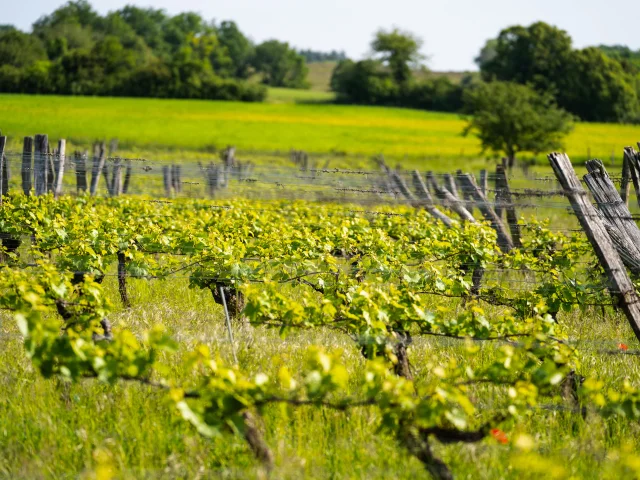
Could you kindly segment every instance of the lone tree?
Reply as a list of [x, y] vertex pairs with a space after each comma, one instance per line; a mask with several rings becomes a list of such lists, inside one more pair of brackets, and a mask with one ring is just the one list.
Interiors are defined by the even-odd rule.
[[562, 140], [573, 128], [573, 116], [565, 111], [557, 107], [551, 95], [537, 92], [526, 85], [504, 82], [481, 83], [466, 91], [464, 97], [466, 111], [471, 115], [462, 135], [475, 134], [481, 141], [483, 152], [489, 151], [507, 155], [509, 168], [513, 167], [517, 154], [525, 151], [537, 154], [542, 152], [561, 149], [563, 145]]
[[275, 87], [300, 88], [308, 88], [309, 85], [306, 79], [308, 73], [308, 69], [304, 58], [286, 43], [275, 40], [269, 40], [262, 43], [255, 48], [253, 62], [254, 68], [263, 75], [263, 83]]
[[390, 31], [379, 30], [371, 44], [371, 48], [390, 69], [394, 79], [398, 85], [404, 85], [411, 79], [411, 69], [417, 67], [424, 58], [419, 51], [422, 45], [422, 40], [409, 32], [404, 32], [396, 28]]

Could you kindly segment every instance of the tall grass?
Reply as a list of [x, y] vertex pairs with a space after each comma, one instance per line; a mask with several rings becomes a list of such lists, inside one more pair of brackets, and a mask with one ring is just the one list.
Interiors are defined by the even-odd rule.
[[[232, 436], [204, 440], [163, 401], [163, 394], [148, 387], [126, 384], [109, 387], [89, 381], [71, 386], [43, 378], [29, 366], [17, 328], [7, 312], [0, 312], [0, 478], [23, 479], [58, 478], [110, 478], [105, 472], [124, 479], [153, 478], [256, 478], [258, 468], [243, 440]], [[503, 427], [508, 433], [509, 445], [500, 445], [491, 439], [469, 446], [454, 445], [437, 447], [437, 452], [450, 464], [457, 478], [501, 479], [540, 478], [636, 478], [636, 472], [616, 457], [620, 452], [639, 451], [640, 427], [620, 420], [604, 421], [595, 415], [537, 409], [518, 423]], [[276, 407], [265, 410], [265, 434], [276, 455], [276, 469], [272, 478], [403, 479], [427, 478], [422, 466], [390, 438], [376, 433], [380, 420], [374, 408], [344, 413], [314, 408], [289, 409]], [[228, 360], [232, 359], [224, 328], [223, 312], [207, 294], [187, 288], [186, 279], [172, 279], [161, 282], [129, 280], [133, 309], [115, 312], [110, 318], [116, 328], [125, 326], [139, 333], [155, 324], [163, 323], [185, 349], [205, 342]], [[266, 371], [275, 375], [282, 362], [295, 371], [304, 363], [303, 351], [311, 344], [341, 350], [350, 371], [357, 372], [364, 364], [356, 345], [345, 335], [322, 330], [304, 331], [282, 340], [274, 331], [234, 325], [240, 365], [251, 372]], [[637, 349], [633, 335], [622, 315], [608, 311], [606, 320], [595, 310], [588, 309], [583, 313], [561, 314], [560, 319], [577, 339], [599, 339], [602, 343], [584, 344], [581, 374], [602, 378], [608, 385], [618, 385], [624, 377], [639, 378], [640, 366], [633, 356], [607, 356], [595, 352], [621, 341]], [[429, 380], [429, 365], [436, 357], [441, 364], [451, 359], [478, 366], [494, 359], [496, 345], [483, 345], [471, 356], [460, 341], [417, 338], [409, 351], [417, 379]], [[500, 408], [507, 394], [503, 388], [478, 387], [481, 415], [490, 416], [492, 408]], [[167, 360], [167, 375], [180, 382], [184, 375], [178, 366], [181, 355]], [[531, 436], [534, 442], [526, 456], [515, 441], [521, 433]], [[118, 304], [117, 284], [113, 275], [106, 280], [107, 294]]]
[[[407, 160], [415, 164], [427, 160], [442, 162], [449, 167], [465, 167], [466, 163], [481, 158], [478, 139], [460, 135], [466, 122], [459, 115], [393, 108], [294, 103], [259, 104], [207, 101], [10, 95], [0, 95], [0, 130], [11, 138], [10, 148], [18, 149], [22, 136], [46, 132], [53, 138], [66, 138], [75, 144], [87, 144], [97, 139], [117, 137], [124, 149], [174, 149], [193, 152], [209, 152], [234, 144], [240, 152], [286, 152], [292, 148], [303, 149], [311, 153], [368, 157], [381, 153], [398, 161]], [[609, 160], [613, 154], [620, 164], [621, 148], [640, 140], [640, 126], [580, 123], [567, 139], [566, 150], [574, 161], [582, 161], [589, 155]], [[316, 97], [318, 93], [306, 92], [295, 95]], [[283, 97], [284, 93], [276, 90], [273, 95]]]

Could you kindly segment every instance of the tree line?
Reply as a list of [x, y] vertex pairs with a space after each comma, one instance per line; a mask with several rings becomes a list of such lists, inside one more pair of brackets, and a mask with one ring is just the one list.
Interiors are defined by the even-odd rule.
[[487, 41], [476, 59], [481, 75], [468, 75], [457, 84], [445, 77], [420, 79], [413, 73], [422, 60], [420, 53], [421, 40], [413, 34], [396, 29], [377, 32], [371, 44], [373, 55], [361, 61], [343, 60], [337, 66], [332, 75], [331, 85], [339, 100], [348, 103], [380, 105], [392, 105], [452, 112], [468, 111], [477, 102], [465, 100], [483, 83], [506, 82], [525, 86], [543, 97], [550, 97], [557, 106], [584, 121], [638, 123], [640, 119], [640, 52], [621, 46], [605, 46], [574, 49], [571, 37], [564, 31], [541, 21], [527, 27], [515, 26], [504, 29], [496, 38]]
[[189, 12], [172, 16], [159, 9], [128, 6], [102, 16], [85, 0], [74, 0], [35, 21], [31, 33], [25, 33], [9, 25], [0, 25], [0, 92], [76, 95], [97, 95], [261, 101], [266, 97], [265, 85], [292, 88], [309, 88], [307, 62], [337, 61], [330, 83], [338, 102], [358, 104], [399, 106], [437, 111], [477, 113], [477, 93], [503, 95], [505, 88], [510, 89], [509, 96], [520, 95], [561, 110], [585, 121], [640, 123], [640, 52], [618, 45], [575, 49], [567, 32], [542, 22], [506, 28], [482, 47], [476, 59], [480, 74], [468, 74], [460, 81], [453, 81], [445, 76], [416, 75], [425, 70], [421, 53], [422, 41], [416, 35], [396, 29], [377, 31], [371, 44], [372, 55], [360, 61], [349, 60], [343, 51], [296, 50], [287, 43], [272, 39], [255, 45], [233, 21], [208, 21], [198, 14]]
[[[306, 88], [306, 60], [285, 42], [269, 40], [257, 45], [250, 41], [233, 21], [209, 22], [196, 13], [184, 13], [172, 16], [159, 9], [127, 6], [101, 17], [86, 0], [74, 0], [34, 22], [31, 33], [25, 33], [9, 25], [0, 26], [0, 92], [16, 93], [132, 96], [141, 97], [221, 99], [251, 101], [262, 101], [266, 95], [265, 85], [298, 88]], [[261, 82], [248, 81], [251, 76], [259, 76]]]

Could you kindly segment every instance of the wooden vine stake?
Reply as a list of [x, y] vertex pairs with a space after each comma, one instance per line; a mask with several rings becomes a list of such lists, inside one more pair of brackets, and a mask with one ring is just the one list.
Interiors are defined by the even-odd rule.
[[628, 206], [628, 199], [630, 192], [631, 176], [630, 169], [631, 167], [629, 159], [626, 154], [623, 156], [622, 175], [620, 189], [620, 196], [623, 202]]
[[49, 169], [48, 156], [48, 136], [45, 134], [39, 134], [35, 136], [34, 174], [34, 183], [35, 193], [37, 196], [45, 194], [47, 190], [47, 181]]
[[617, 252], [607, 231], [604, 222], [588, 198], [574, 170], [570, 160], [566, 154], [552, 153], [548, 158], [557, 178], [569, 200], [574, 211], [594, 250], [608, 278], [608, 288], [611, 296], [618, 300], [618, 304], [624, 312], [636, 336], [640, 341], [640, 299], [621, 259]]
[[640, 275], [640, 232], [628, 208], [622, 200], [601, 161], [597, 160], [590, 160], [585, 163], [589, 173], [583, 177], [596, 202], [597, 208], [603, 218], [605, 227], [624, 264], [636, 275]]
[[497, 233], [497, 244], [504, 253], [511, 251], [514, 247], [513, 242], [500, 218], [495, 213], [485, 195], [483, 195], [480, 189], [476, 184], [472, 175], [468, 174], [464, 174], [459, 169], [457, 174], [460, 184], [469, 192], [485, 219], [490, 222], [492, 227]]
[[7, 165], [7, 160], [4, 153], [5, 149], [6, 141], [6, 136], [0, 136], [0, 206], [3, 202], [3, 196], [7, 194], [8, 186], [7, 170], [6, 163]]
[[74, 158], [76, 174], [76, 183], [77, 193], [84, 193], [87, 189], [86, 160], [88, 156], [87, 152], [83, 153], [76, 151], [74, 154]]
[[24, 194], [27, 196], [31, 194], [33, 169], [32, 165], [33, 159], [33, 147], [34, 141], [33, 137], [24, 137], [23, 146], [22, 163], [21, 167], [22, 187]]
[[627, 163], [629, 169], [629, 173], [633, 184], [637, 199], [638, 205], [640, 205], [640, 180], [639, 175], [640, 175], [638, 154], [633, 147], [624, 147], [624, 158], [623, 162]]
[[91, 196], [96, 196], [97, 190], [99, 179], [104, 167], [106, 159], [106, 147], [104, 142], [94, 144], [93, 153], [93, 162], [91, 178], [90, 191]]
[[496, 176], [495, 180], [496, 192], [496, 207], [495, 209], [496, 215], [501, 216], [498, 210], [498, 203], [506, 212], [506, 217], [514, 246], [518, 248], [522, 247], [520, 227], [518, 224], [518, 219], [511, 193], [505, 168], [500, 165], [496, 167]]
[[414, 189], [419, 201], [419, 205], [424, 207], [432, 216], [443, 223], [448, 227], [452, 227], [454, 221], [435, 207], [431, 195], [424, 182], [419, 172], [416, 169], [412, 174]]
[[54, 195], [57, 199], [62, 193], [62, 189], [65, 166], [66, 146], [66, 140], [62, 139], [58, 143], [57, 155], [58, 157], [56, 165], [55, 176]]

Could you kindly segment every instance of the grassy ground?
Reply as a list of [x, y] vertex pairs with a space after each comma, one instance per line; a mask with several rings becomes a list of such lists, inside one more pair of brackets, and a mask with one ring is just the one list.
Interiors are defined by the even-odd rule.
[[[337, 62], [318, 62], [308, 64], [309, 71], [308, 78], [312, 90], [321, 91], [325, 92], [330, 90], [330, 79]], [[478, 72], [457, 72], [453, 71], [441, 72], [434, 72], [420, 69], [413, 72], [416, 79], [446, 77], [454, 83], [459, 83], [466, 75], [478, 75]]]
[[329, 91], [307, 90], [280, 88], [269, 88], [267, 100], [268, 103], [285, 104], [315, 104], [330, 103], [335, 100], [335, 94]]
[[[235, 145], [240, 153], [250, 154], [257, 163], [267, 163], [269, 155], [287, 155], [291, 148], [303, 149], [314, 154], [329, 156], [336, 159], [331, 166], [350, 167], [368, 165], [370, 156], [383, 153], [392, 164], [448, 170], [455, 168], [468, 169], [483, 159], [476, 138], [460, 136], [465, 123], [458, 115], [392, 108], [290, 103], [260, 104], [183, 100], [0, 95], [0, 130], [10, 137], [10, 149], [20, 150], [22, 136], [48, 132], [51, 140], [66, 138], [73, 144], [86, 146], [97, 139], [119, 138], [123, 154], [139, 156], [185, 158], [211, 157], [214, 152], [229, 145]], [[621, 148], [640, 140], [640, 126], [580, 123], [567, 139], [566, 149], [574, 161], [582, 161], [589, 156], [610, 159], [613, 153], [617, 160], [621, 155]], [[271, 99], [317, 97], [315, 92], [298, 92], [294, 94], [275, 90]]]
[[[205, 440], [175, 414], [155, 390], [135, 385], [101, 386], [89, 381], [71, 387], [43, 378], [32, 369], [24, 353], [16, 326], [6, 312], [0, 312], [0, 478], [23, 479], [58, 478], [111, 478], [104, 474], [110, 472], [118, 478], [259, 478], [255, 462], [242, 440], [233, 436]], [[456, 478], [482, 479], [561, 478], [637, 478], [618, 455], [640, 450], [639, 426], [618, 421], [604, 421], [590, 413], [584, 420], [579, 414], [541, 410], [531, 411], [531, 416], [507, 428], [510, 444], [500, 445], [491, 439], [468, 446], [437, 446], [437, 451], [453, 468]], [[387, 437], [376, 432], [379, 419], [373, 410], [365, 409], [348, 414], [305, 407], [294, 411], [274, 407], [265, 412], [266, 436], [276, 455], [276, 469], [272, 478], [399, 479], [427, 478], [422, 466]], [[231, 359], [221, 309], [205, 293], [188, 289], [184, 278], [161, 282], [129, 281], [134, 308], [117, 312], [111, 318], [115, 327], [126, 325], [138, 332], [162, 322], [186, 348], [202, 341]], [[283, 341], [275, 332], [238, 325], [234, 326], [240, 364], [251, 371], [276, 371], [281, 361], [287, 363], [293, 372], [303, 360], [302, 351], [312, 343], [342, 350], [351, 371], [362, 367], [361, 355], [346, 336], [319, 330], [299, 333]], [[584, 346], [582, 374], [596, 375], [608, 384], [618, 384], [624, 377], [639, 378], [640, 366], [633, 356], [607, 357], [593, 352], [623, 341], [634, 349], [637, 342], [622, 316], [608, 311], [605, 320], [594, 310], [561, 315], [577, 339], [599, 339], [598, 343]], [[435, 355], [442, 362], [451, 357], [476, 365], [492, 360], [495, 349], [487, 344], [470, 358], [459, 341], [417, 339], [409, 351], [417, 378], [425, 374], [424, 368]], [[479, 387], [483, 410], [498, 408], [507, 392]], [[526, 455], [513, 442], [521, 432], [533, 436], [534, 450]], [[107, 290], [115, 305], [119, 301], [115, 277], [107, 278]], [[180, 371], [173, 366], [171, 375], [180, 378]]]
[[311, 85], [311, 90], [321, 91], [325, 92], [330, 91], [330, 81], [332, 73], [338, 62], [328, 61], [326, 62], [317, 62], [308, 64], [309, 73], [307, 78]]

